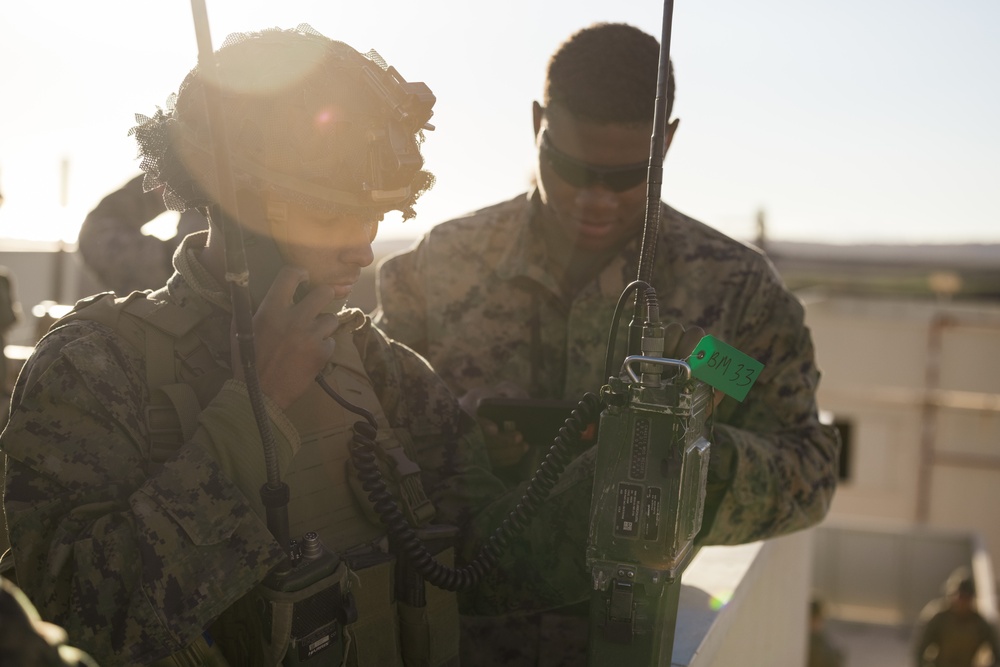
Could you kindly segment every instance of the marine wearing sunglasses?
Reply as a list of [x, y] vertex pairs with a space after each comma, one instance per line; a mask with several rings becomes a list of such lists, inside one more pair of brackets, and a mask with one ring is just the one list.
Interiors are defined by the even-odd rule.
[[573, 187], [584, 188], [600, 185], [614, 192], [624, 192], [644, 182], [647, 178], [648, 166], [647, 162], [616, 166], [600, 166], [581, 161], [562, 152], [551, 143], [546, 130], [541, 130], [540, 151], [555, 173], [564, 181]]

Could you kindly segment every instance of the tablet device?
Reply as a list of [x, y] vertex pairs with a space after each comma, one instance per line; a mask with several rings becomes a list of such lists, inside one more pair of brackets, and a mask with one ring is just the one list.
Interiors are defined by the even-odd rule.
[[[553, 442], [563, 424], [579, 403], [570, 401], [492, 397], [481, 399], [477, 408], [477, 416], [488, 419], [498, 424], [501, 430], [515, 430], [520, 432], [527, 443], [533, 447], [543, 447], [547, 449]], [[588, 429], [581, 439], [584, 443], [594, 439], [595, 429]]]

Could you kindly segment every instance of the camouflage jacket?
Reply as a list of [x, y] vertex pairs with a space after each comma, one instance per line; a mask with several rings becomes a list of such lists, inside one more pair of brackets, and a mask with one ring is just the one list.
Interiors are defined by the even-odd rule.
[[[150, 400], [143, 354], [106, 326], [80, 318], [54, 327], [39, 343], [16, 384], [11, 420], [0, 440], [6, 459], [4, 505], [19, 583], [44, 617], [64, 626], [71, 640], [104, 664], [146, 663], [183, 648], [255, 585], [280, 561], [280, 551], [258, 511], [259, 501], [240, 489], [259, 489], [267, 477], [252, 462], [264, 459], [245, 387], [233, 379], [218, 378], [221, 388], [199, 415], [196, 433], [160, 466], [150, 463], [150, 434], [144, 415]], [[481, 542], [520, 499], [489, 473], [480, 432], [422, 358], [388, 339], [357, 310], [353, 314], [354, 340], [391, 426], [410, 430], [413, 458], [424, 471], [424, 486], [438, 510], [437, 521], [465, 527], [458, 554], [471, 559]], [[515, 542], [502, 568], [483, 585], [504, 587], [504, 595], [492, 598], [510, 608], [544, 606], [584, 597], [587, 584], [582, 565], [585, 516], [567, 525], [564, 512], [590, 493], [582, 482], [564, 487], [561, 500], [547, 506], [524, 542]], [[221, 367], [228, 367], [230, 320], [225, 292], [203, 286], [210, 279], [192, 249], [203, 235], [189, 236], [174, 257], [178, 270], [160, 292], [132, 297], [162, 298], [204, 315], [195, 331]], [[297, 432], [276, 406], [269, 404], [281, 462], [295, 454]], [[577, 543], [572, 564], [559, 562], [563, 540]], [[558, 564], [565, 573], [542, 577], [534, 571]]]
[[[602, 386], [609, 328], [615, 306], [626, 285], [636, 278], [641, 239], [636, 237], [570, 296], [553, 273], [535, 210], [538, 200], [529, 193], [434, 227], [410, 250], [385, 259], [379, 266], [377, 324], [389, 335], [423, 354], [446, 383], [459, 395], [475, 387], [509, 381], [526, 389], [533, 398], [576, 400], [586, 391], [595, 392]], [[662, 321], [699, 326], [766, 365], [743, 404], [727, 397], [716, 410], [705, 522], [699, 541], [707, 545], [744, 543], [808, 527], [823, 519], [835, 489], [839, 444], [835, 429], [819, 424], [815, 396], [819, 375], [802, 305], [783, 285], [769, 260], [762, 254], [664, 205], [651, 281], [658, 295]], [[619, 329], [618, 342], [626, 340], [627, 312]]]

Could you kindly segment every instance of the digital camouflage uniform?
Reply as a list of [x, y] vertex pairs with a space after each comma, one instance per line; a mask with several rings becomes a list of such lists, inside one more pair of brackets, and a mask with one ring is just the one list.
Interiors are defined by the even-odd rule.
[[[609, 329], [615, 306], [626, 285], [636, 278], [641, 240], [638, 234], [593, 277], [568, 296], [554, 273], [536, 211], [538, 196], [530, 193], [433, 227], [413, 249], [384, 260], [379, 268], [377, 324], [389, 335], [424, 355], [440, 376], [459, 396], [476, 387], [509, 381], [524, 388], [532, 398], [575, 400], [602, 387]], [[766, 365], [743, 404], [727, 396], [715, 412], [706, 514], [699, 544], [738, 544], [757, 540], [812, 526], [825, 516], [835, 489], [839, 442], [833, 429], [818, 422], [815, 394], [819, 377], [809, 330], [803, 325], [803, 307], [784, 287], [768, 259], [760, 253], [664, 205], [651, 281], [657, 293], [662, 321], [698, 326]], [[620, 364], [632, 309], [626, 310], [618, 335]], [[551, 649], [542, 637], [542, 652]]]
[[[193, 436], [160, 465], [150, 464], [150, 432], [143, 416], [150, 403], [144, 354], [103, 325], [81, 318], [53, 328], [37, 347], [15, 389], [11, 422], [0, 440], [6, 458], [5, 507], [19, 583], [45, 618], [64, 626], [72, 641], [104, 664], [147, 663], [197, 640], [216, 618], [246, 595], [280, 561], [280, 550], [263, 522], [257, 489], [266, 481], [261, 446], [244, 384], [231, 379], [228, 299], [196, 259], [205, 234], [190, 235], [175, 255], [176, 272], [162, 291], [132, 298], [164, 299], [200, 316], [195, 332], [212, 359], [192, 355], [176, 362], [213, 369], [198, 377], [196, 390], [206, 401]], [[516, 492], [504, 495], [502, 484], [489, 474], [480, 433], [423, 359], [383, 336], [358, 310], [340, 315], [344, 326], [355, 327], [353, 338], [389, 423], [410, 433], [407, 452], [421, 468], [424, 487], [437, 509], [436, 522], [465, 526], [465, 536], [458, 545], [460, 557], [471, 557], [480, 541], [518, 500]], [[581, 576], [586, 509], [569, 516], [589, 494], [585, 472], [569, 472], [581, 483], [564, 485], [523, 540], [514, 543], [500, 571], [485, 580], [482, 589], [507, 610], [557, 604], [586, 595], [587, 578]], [[299, 449], [297, 430], [282, 411], [268, 402], [283, 471]], [[575, 540], [580, 548], [564, 551], [564, 540]]]
[[162, 240], [152, 235], [142, 234], [141, 228], [167, 210], [160, 190], [143, 192], [144, 174], [140, 174], [115, 191], [106, 195], [84, 220], [79, 233], [78, 248], [86, 266], [94, 273], [104, 288], [123, 296], [134, 290], [153, 289], [163, 285], [172, 273], [171, 258], [180, 241], [189, 233], [206, 229], [207, 223], [203, 215], [194, 208], [183, 212], [178, 219], [176, 236], [168, 240]]

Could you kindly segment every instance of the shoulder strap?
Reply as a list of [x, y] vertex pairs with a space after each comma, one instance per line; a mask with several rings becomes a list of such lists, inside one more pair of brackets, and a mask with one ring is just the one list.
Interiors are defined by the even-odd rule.
[[72, 312], [58, 322], [85, 319], [99, 322], [114, 330], [144, 355], [150, 399], [145, 415], [150, 438], [150, 459], [155, 463], [161, 463], [171, 456], [194, 432], [201, 409], [197, 396], [189, 384], [177, 382], [176, 347], [178, 340], [190, 333], [202, 319], [202, 314], [189, 309], [182, 308], [162, 298], [163, 292], [134, 292], [120, 300], [110, 293], [101, 294], [78, 302]]
[[125, 311], [144, 322], [144, 343], [147, 383], [150, 390], [150, 404], [146, 409], [151, 444], [150, 459], [155, 463], [163, 463], [186, 441], [193, 435], [202, 408], [191, 385], [177, 381], [177, 341], [192, 331], [202, 318], [200, 314], [163, 300], [155, 301], [151, 299], [133, 301], [126, 305]]

